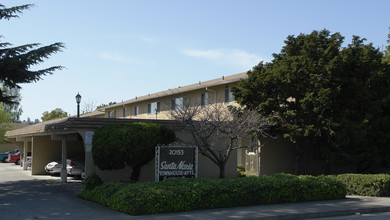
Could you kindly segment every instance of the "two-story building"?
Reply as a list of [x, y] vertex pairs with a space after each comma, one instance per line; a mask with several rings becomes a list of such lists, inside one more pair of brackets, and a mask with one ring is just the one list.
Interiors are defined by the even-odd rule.
[[[63, 160], [67, 158], [85, 158], [85, 167], [87, 175], [95, 172], [108, 179], [112, 177], [126, 179], [131, 170], [119, 171], [101, 171], [94, 165], [91, 151], [92, 147], [91, 138], [95, 129], [105, 124], [116, 123], [130, 123], [138, 121], [161, 123], [175, 130], [176, 135], [181, 140], [188, 142], [193, 141], [191, 135], [187, 132], [183, 130], [181, 126], [170, 118], [170, 111], [185, 102], [198, 103], [203, 106], [213, 105], [217, 103], [227, 106], [233, 103], [233, 96], [230, 89], [242, 79], [247, 77], [246, 73], [241, 73], [233, 75], [185, 86], [179, 87], [156, 93], [134, 98], [123, 102], [101, 108], [91, 113], [81, 115], [81, 118], [70, 117], [49, 121], [19, 129], [7, 132], [7, 136], [10, 141], [17, 145], [22, 152], [31, 152], [34, 159], [31, 170], [32, 174], [45, 174], [44, 166], [49, 162], [55, 160]], [[217, 166], [212, 163], [209, 159], [200, 155], [199, 158], [199, 177], [218, 177], [219, 171]], [[235, 152], [228, 161], [226, 172], [227, 177], [236, 177], [237, 156]], [[144, 167], [141, 176], [141, 180], [153, 180], [150, 174], [154, 174], [154, 162], [152, 161]]]
[[[91, 150], [93, 148], [91, 138], [96, 129], [106, 124], [117, 123], [150, 122], [163, 124], [173, 129], [180, 140], [189, 143], [193, 142], [192, 136], [180, 126], [178, 122], [172, 120], [171, 112], [184, 103], [205, 107], [217, 104], [221, 106], [227, 106], [235, 104], [231, 88], [247, 77], [246, 72], [233, 75], [220, 77], [220, 78], [193, 84], [133, 98], [123, 102], [101, 108], [91, 113], [81, 115], [79, 119], [74, 116], [50, 121], [7, 132], [8, 140], [17, 145], [21, 151], [25, 153], [31, 152], [33, 159], [31, 174], [45, 174], [44, 166], [49, 162], [61, 158], [62, 161], [72, 157], [84, 158], [86, 175], [96, 172], [106, 179], [128, 179], [131, 172], [130, 168], [118, 171], [101, 171], [94, 165]], [[226, 166], [226, 177], [235, 177], [238, 164], [245, 165], [247, 172], [257, 175], [267, 175], [281, 172], [292, 173], [295, 160], [295, 152], [290, 143], [282, 139], [265, 138], [261, 140], [261, 147], [241, 149], [232, 153]], [[219, 168], [207, 158], [199, 154], [199, 177], [219, 177]], [[322, 161], [316, 160], [309, 157], [305, 162], [306, 173], [316, 173], [322, 169]], [[154, 162], [152, 161], [143, 168], [140, 179], [144, 181], [153, 181]], [[242, 146], [250, 146], [251, 138], [245, 138], [238, 143]]]
[[237, 74], [228, 76], [223, 76], [217, 79], [201, 82], [195, 84], [174, 88], [159, 92], [138, 97], [119, 103], [105, 107], [104, 108], [106, 118], [116, 118], [139, 119], [160, 119], [167, 120], [171, 119], [170, 112], [185, 102], [190, 102], [196, 105], [206, 106], [218, 103], [226, 106], [233, 103], [233, 95], [230, 89], [234, 86], [237, 85], [240, 80], [248, 77], [246, 73]]

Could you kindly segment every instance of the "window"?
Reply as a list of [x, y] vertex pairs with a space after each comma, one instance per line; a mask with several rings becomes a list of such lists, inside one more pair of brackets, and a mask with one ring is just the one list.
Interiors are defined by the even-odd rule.
[[138, 116], [139, 112], [139, 108], [140, 107], [136, 106], [134, 108], [134, 116]]
[[185, 97], [180, 97], [178, 98], [172, 99], [171, 102], [171, 110], [182, 110], [185, 106], [187, 103], [187, 98]]
[[202, 93], [201, 96], [201, 106], [203, 107], [208, 106], [209, 102], [208, 97], [208, 93], [206, 92], [207, 93]]
[[225, 103], [228, 103], [233, 102], [233, 94], [230, 88], [225, 88]]
[[123, 108], [123, 117], [126, 117], [127, 115], [127, 108]]
[[172, 99], [171, 102], [171, 110], [176, 110], [176, 99]]
[[108, 118], [116, 118], [116, 110], [111, 110], [113, 111], [109, 111], [108, 114]]
[[149, 103], [148, 106], [148, 114], [156, 114], [160, 112], [160, 102], [152, 102], [154, 103]]

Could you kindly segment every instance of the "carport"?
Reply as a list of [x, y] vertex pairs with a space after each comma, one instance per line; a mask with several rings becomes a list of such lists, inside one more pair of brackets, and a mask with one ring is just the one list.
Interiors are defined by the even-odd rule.
[[[95, 129], [96, 129], [106, 124], [119, 123], [147, 122], [158, 123], [162, 123], [167, 126], [173, 128], [177, 127], [177, 123], [169, 120], [150, 120], [98, 118], [84, 118], [68, 117], [44, 122], [19, 129], [13, 130], [6, 133], [8, 140], [16, 145], [24, 155], [27, 155], [27, 152], [31, 152], [32, 157], [31, 172], [32, 175], [41, 175], [46, 174], [45, 167], [47, 163], [56, 160], [62, 161], [61, 182], [67, 182], [66, 160], [70, 157], [81, 157], [85, 162], [85, 172], [87, 177], [94, 172], [95, 166], [94, 166], [91, 152], [92, 148], [92, 139]], [[24, 166], [23, 169], [27, 169], [25, 164], [26, 156], [22, 158]]]

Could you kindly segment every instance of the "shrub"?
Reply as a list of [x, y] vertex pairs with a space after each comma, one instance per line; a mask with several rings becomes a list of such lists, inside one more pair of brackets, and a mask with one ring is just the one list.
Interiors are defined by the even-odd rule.
[[347, 195], [373, 196], [380, 197], [390, 196], [390, 174], [342, 174], [335, 177], [346, 185], [347, 189]]
[[[279, 174], [281, 175], [227, 179], [169, 179], [163, 182], [131, 183], [106, 183], [91, 190], [84, 190], [79, 195], [83, 198], [97, 202], [119, 211], [133, 215], [151, 214], [206, 209], [278, 203], [336, 199], [344, 198], [346, 194], [345, 186], [337, 179], [324, 176], [315, 177], [309, 176], [296, 176], [284, 174]], [[101, 196], [107, 195], [104, 199]]]
[[86, 190], [91, 190], [95, 188], [95, 187], [103, 184], [103, 182], [99, 176], [95, 173], [89, 176], [89, 177], [82, 181], [83, 189]]
[[112, 124], [106, 125], [96, 130], [93, 139], [93, 143], [92, 154], [95, 164], [102, 170], [123, 169], [127, 163], [133, 170], [131, 177], [132, 180], [137, 181], [139, 177], [141, 167], [154, 158], [155, 154], [155, 147], [159, 144], [169, 144], [175, 140], [175, 135], [174, 131], [162, 125], [150, 123], [134, 123], [130, 124]]
[[237, 165], [237, 177], [246, 177], [245, 166], [243, 165]]

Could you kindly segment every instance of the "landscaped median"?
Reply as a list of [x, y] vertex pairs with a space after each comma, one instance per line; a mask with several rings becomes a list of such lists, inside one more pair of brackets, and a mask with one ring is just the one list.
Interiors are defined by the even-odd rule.
[[[315, 177], [311, 176], [297, 176], [286, 174], [278, 174], [270, 176], [252, 177], [229, 179], [174, 179], [161, 182], [140, 182], [136, 183], [124, 182], [110, 182], [99, 185], [96, 175], [92, 177], [94, 179], [87, 180], [84, 188], [78, 195], [79, 197], [99, 203], [113, 209], [132, 215], [152, 214], [207, 209], [257, 205], [278, 203], [297, 202], [321, 200], [328, 200], [345, 198], [346, 194], [346, 187], [342, 182], [332, 177], [322, 176]], [[96, 187], [90, 187], [96, 185]]]

